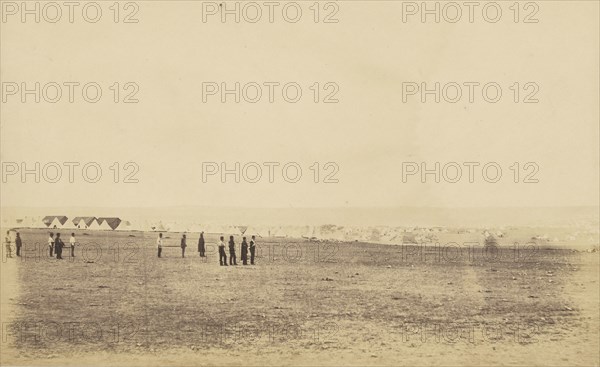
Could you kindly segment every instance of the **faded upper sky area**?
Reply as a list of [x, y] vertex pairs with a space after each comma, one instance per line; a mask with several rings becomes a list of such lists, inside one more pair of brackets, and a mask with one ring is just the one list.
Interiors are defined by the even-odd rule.
[[[279, 3], [273, 10], [273, 23], [269, 22], [269, 8], [261, 6], [262, 15], [240, 3], [240, 23], [230, 14], [222, 24], [215, 4], [186, 1], [164, 2], [145, 1], [116, 11], [110, 2], [99, 2], [102, 14], [95, 24], [96, 9], [81, 3], [73, 11], [73, 23], [68, 22], [68, 8], [63, 8], [60, 20], [56, 9], [40, 7], [40, 23], [35, 23], [35, 15], [26, 15], [23, 24], [21, 2], [2, 5], [0, 72], [2, 87], [0, 155], [3, 163], [2, 206], [84, 207], [105, 206], [373, 207], [385, 206], [504, 207], [597, 205], [599, 199], [598, 2], [536, 2], [538, 8], [511, 9], [512, 2], [499, 2], [501, 17], [493, 24], [496, 9], [474, 8], [472, 24], [466, 7], [457, 21], [457, 10], [440, 6], [440, 22], [430, 15], [422, 23], [420, 9], [389, 1], [320, 3], [317, 11], [312, 1], [292, 4]], [[240, 161], [240, 183], [229, 173], [224, 184], [216, 170], [223, 161], [230, 170]], [[420, 177], [421, 162], [435, 172], [435, 162], [440, 162], [438, 184], [433, 173]], [[35, 171], [35, 162], [40, 162], [39, 184], [33, 172], [21, 177], [23, 167]], [[240, 103], [235, 103], [235, 92], [223, 93], [222, 82], [229, 91], [239, 82]], [[421, 93], [423, 87], [433, 91], [439, 81], [440, 103], [435, 103], [435, 92]], [[39, 104], [33, 90], [39, 81]], [[73, 182], [69, 182], [69, 164], [73, 169]], [[138, 183], [123, 183], [127, 179], [137, 179]], [[257, 164], [263, 173], [257, 178]]]

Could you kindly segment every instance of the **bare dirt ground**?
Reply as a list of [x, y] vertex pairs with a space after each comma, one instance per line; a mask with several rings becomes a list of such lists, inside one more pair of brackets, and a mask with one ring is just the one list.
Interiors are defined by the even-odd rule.
[[[79, 243], [74, 260], [64, 251], [62, 261], [47, 257], [47, 230], [20, 230], [26, 246], [22, 259], [2, 259], [2, 328], [1, 365], [339, 365], [490, 365], [599, 366], [599, 253], [542, 245], [513, 245], [512, 239], [486, 251], [483, 247], [419, 245], [399, 246], [356, 243], [307, 242], [282, 239], [259, 239], [259, 257], [255, 266], [241, 266], [240, 238], [236, 235], [238, 266], [221, 267], [213, 244], [207, 250], [208, 258], [199, 258], [196, 247], [197, 235], [190, 234], [185, 260], [178, 246], [180, 234], [168, 233], [162, 259], [156, 258], [155, 233], [76, 231]], [[216, 236], [207, 236], [207, 243], [215, 244]], [[60, 233], [68, 243], [68, 230]]]

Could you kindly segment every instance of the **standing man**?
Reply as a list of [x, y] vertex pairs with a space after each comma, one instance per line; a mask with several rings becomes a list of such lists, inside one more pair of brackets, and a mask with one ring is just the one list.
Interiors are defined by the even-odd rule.
[[52, 257], [53, 257], [54, 243], [54, 234], [51, 232], [50, 231], [48, 240], [49, 256]]
[[55, 243], [54, 243], [56, 258], [59, 259], [63, 259], [62, 256], [62, 250], [64, 246], [64, 243], [60, 237], [60, 233], [57, 233], [56, 236]]
[[246, 240], [246, 237], [243, 237], [243, 240], [241, 246], [241, 257], [243, 265], [247, 265], [248, 251], [248, 244]]
[[162, 248], [162, 233], [159, 233], [159, 235], [156, 242], [158, 249], [158, 258], [161, 258]]
[[12, 258], [12, 253], [10, 235], [10, 230], [6, 232], [5, 242], [5, 246], [7, 255], [6, 254], [7, 258]]
[[72, 257], [74, 258], [75, 257], [74, 254], [75, 245], [76, 241], [74, 233], [71, 233], [71, 236], [69, 242], [70, 242], [71, 256]]
[[16, 245], [16, 256], [20, 257], [21, 256], [21, 252], [22, 242], [19, 232], [17, 232], [16, 235], [15, 243]]
[[250, 250], [250, 261], [251, 265], [254, 265], [255, 254], [256, 242], [255, 237], [256, 236], [252, 235], [249, 248]]
[[222, 236], [220, 236], [220, 240], [218, 244], [219, 252], [219, 261], [221, 266], [227, 266], [227, 257], [225, 251], [225, 246], [224, 237]]
[[230, 260], [229, 258], [230, 263], [228, 264], [233, 265], [237, 265], [235, 250], [234, 236], [230, 236], [229, 243]]
[[187, 246], [186, 243], [186, 236], [184, 233], [181, 239], [182, 259], [183, 258], [185, 257], [185, 250]]
[[205, 241], [203, 235], [204, 232], [202, 232], [201, 231], [200, 236], [198, 243], [198, 248], [199, 256], [201, 257], [205, 257]]

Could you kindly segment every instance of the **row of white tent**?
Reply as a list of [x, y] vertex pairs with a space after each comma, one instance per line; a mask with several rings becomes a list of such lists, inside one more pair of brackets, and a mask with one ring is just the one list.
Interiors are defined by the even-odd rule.
[[[188, 223], [181, 221], [164, 222], [160, 220], [140, 219], [133, 218], [129, 220], [121, 221], [116, 230], [130, 230], [164, 232], [195, 233], [215, 234], [227, 236], [231, 235], [238, 236], [242, 235], [247, 236], [293, 238], [324, 239], [328, 240], [349, 241], [382, 242], [397, 243], [408, 238], [411, 242], [416, 232], [416, 240], [421, 240], [427, 230], [418, 228], [395, 228], [383, 226], [379, 227], [347, 227], [332, 225], [310, 226], [295, 226], [291, 225], [283, 226], [254, 225], [246, 226], [223, 225], [210, 223], [206, 224]], [[32, 228], [67, 229], [112, 230], [107, 221], [99, 221], [94, 217], [77, 217], [65, 220], [65, 216], [53, 216], [51, 222], [48, 222], [49, 217], [24, 217], [20, 219], [7, 220], [3, 218], [2, 226], [11, 228], [26, 227]]]
[[[162, 232], [199, 233], [228, 236], [246, 236], [290, 238], [301, 238], [319, 240], [348, 241], [354, 241], [397, 244], [402, 243], [421, 243], [436, 242], [436, 235], [444, 235], [450, 230], [443, 228], [406, 228], [383, 226], [374, 226], [366, 227], [329, 225], [311, 226], [307, 225], [303, 226], [286, 225], [282, 226], [256, 225], [243, 226], [239, 225], [223, 225], [211, 223], [202, 224], [179, 221], [164, 222], [160, 220], [136, 219], [122, 221], [117, 218], [107, 218], [111, 220], [119, 220], [116, 228], [112, 228], [105, 218], [85, 217], [47, 216], [26, 216], [18, 218], [2, 218], [2, 228], [34, 228], [57, 229], [114, 230], [129, 230]], [[503, 238], [505, 233], [500, 231], [455, 230], [451, 233], [479, 233], [486, 238], [490, 237]], [[588, 232], [582, 233], [577, 232], [564, 239], [571, 242], [584, 235], [592, 236]], [[548, 239], [548, 236], [538, 236], [539, 239]], [[111, 221], [114, 227], [117, 222]], [[556, 237], [551, 241], [559, 241]]]
[[294, 238], [317, 239], [344, 241], [354, 241], [396, 243], [404, 241], [425, 241], [430, 234], [428, 230], [411, 228], [371, 227], [347, 227], [331, 225], [309, 226], [310, 225], [300, 226], [287, 225], [281, 226], [256, 225], [242, 226], [211, 224], [187, 224], [180, 222], [168, 222], [143, 220], [141, 221], [131, 220], [121, 225], [119, 229], [139, 230], [163, 232], [196, 233], [214, 234], [227, 236], [231, 235], [238, 236], [243, 235], [248, 237], [254, 235], [259, 237]]
[[61, 215], [56, 216], [47, 216], [43, 217], [39, 216], [26, 216], [19, 218], [2, 218], [2, 228], [37, 228], [60, 229], [79, 229], [102, 230], [114, 230], [119, 227], [122, 222], [119, 218], [75, 217], [69, 217]]

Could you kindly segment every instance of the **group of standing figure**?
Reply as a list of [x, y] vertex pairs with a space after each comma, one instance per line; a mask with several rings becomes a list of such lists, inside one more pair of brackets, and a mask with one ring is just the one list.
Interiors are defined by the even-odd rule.
[[[49, 256], [52, 257], [55, 255], [57, 259], [62, 259], [62, 252], [65, 245], [60, 236], [60, 233], [56, 233], [56, 237], [52, 232], [49, 235], [48, 242]], [[74, 255], [76, 241], [74, 232], [72, 233], [69, 241], [70, 247], [70, 253], [71, 257], [75, 257], [75, 253]]]
[[[251, 238], [250, 243], [247, 242], [246, 237], [243, 237], [241, 248], [241, 259], [243, 265], [248, 265], [248, 251], [250, 254], [250, 264], [254, 265], [256, 245], [256, 240], [254, 234]], [[227, 266], [227, 256], [225, 250], [224, 236], [221, 236], [218, 244], [219, 254], [219, 262], [221, 266]], [[230, 236], [228, 245], [229, 249], [229, 265], [237, 265], [237, 260], [235, 248], [234, 236]], [[204, 232], [201, 232], [198, 244], [199, 257], [206, 257], [205, 252], [205, 247]], [[157, 254], [159, 258], [162, 256], [163, 234], [159, 233], [156, 243], [157, 245]], [[180, 243], [182, 258], [184, 258], [187, 245], [186, 235], [183, 234]]]
[[[241, 245], [241, 259], [243, 265], [248, 265], [248, 251], [250, 251], [250, 264], [254, 265], [256, 242], [254, 234], [251, 238], [250, 244], [248, 244], [244, 236]], [[225, 251], [225, 245], [224, 238], [222, 235], [218, 244], [219, 250], [219, 262], [221, 266], [227, 266], [227, 257]], [[230, 256], [229, 261], [229, 265], [237, 265], [237, 259], [236, 255], [235, 248], [234, 236], [230, 236], [228, 244], [229, 252]]]
[[[6, 254], [7, 258], [12, 258], [12, 250], [10, 234], [10, 230], [6, 232], [5, 243]], [[22, 240], [18, 231], [16, 234], [15, 240], [16, 250], [16, 256], [21, 257]]]
[[[56, 259], [62, 259], [62, 252], [65, 245], [60, 236], [60, 233], [56, 233], [56, 235], [50, 231], [48, 241], [48, 251], [50, 257], [56, 256]], [[12, 249], [10, 235], [10, 229], [6, 234], [5, 241], [6, 255], [8, 258], [12, 258]], [[16, 256], [20, 257], [22, 248], [22, 239], [18, 231], [15, 238]], [[76, 241], [74, 233], [71, 233], [71, 237], [69, 241], [70, 246], [70, 250], [71, 257], [75, 257], [74, 253]]]
[[[221, 236], [218, 244], [219, 258], [219, 262], [221, 266], [234, 265], [238, 265], [234, 240], [234, 236], [230, 236], [228, 244], [229, 254], [229, 265], [227, 262], [226, 246], [224, 236]], [[250, 265], [255, 265], [256, 243], [256, 239], [254, 235], [252, 235], [249, 244], [244, 236], [241, 245], [241, 259], [243, 265], [248, 265], [248, 260], [250, 260]], [[50, 257], [56, 256], [56, 259], [63, 259], [62, 254], [65, 245], [59, 233], [50, 233], [47, 241], [48, 245], [48, 252]], [[200, 257], [206, 257], [204, 236], [202, 231], [198, 243], [198, 251]], [[7, 257], [12, 258], [12, 251], [10, 235], [10, 231], [7, 231], [5, 242]], [[16, 248], [16, 255], [21, 257], [22, 239], [17, 231], [15, 240]], [[74, 232], [72, 233], [69, 241], [70, 247], [70, 253], [71, 257], [75, 257], [75, 247], [76, 241]], [[160, 232], [157, 239], [158, 257], [162, 257], [163, 234]], [[187, 245], [186, 235], [183, 234], [180, 242], [182, 258], [184, 258]], [[250, 259], [248, 259], [248, 253], [250, 253]]]

